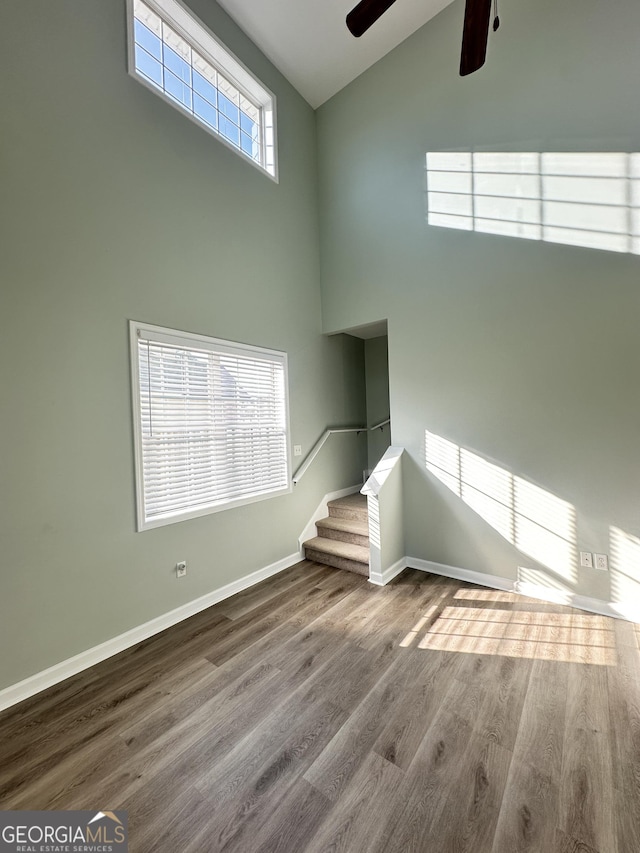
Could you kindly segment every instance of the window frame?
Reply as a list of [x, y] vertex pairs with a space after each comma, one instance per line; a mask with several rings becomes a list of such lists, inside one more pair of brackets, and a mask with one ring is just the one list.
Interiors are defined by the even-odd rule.
[[[286, 352], [212, 337], [131, 320], [129, 324], [132, 409], [136, 495], [136, 515], [138, 532], [201, 517], [288, 494], [293, 491], [288, 370], [288, 357]], [[225, 354], [236, 353], [265, 357], [282, 363], [284, 374], [284, 397], [286, 486], [272, 490], [219, 501], [194, 508], [167, 513], [161, 516], [147, 518], [146, 510], [144, 469], [139, 350], [138, 343], [141, 335], [155, 341], [186, 347], [190, 344], [196, 349]]]
[[[275, 182], [279, 183], [276, 114], [276, 97], [221, 41], [182, 0], [141, 0], [155, 13], [181, 36], [212, 65], [237, 88], [239, 92], [260, 109], [261, 161], [256, 160], [230, 141], [221, 133], [210, 126], [178, 101], [173, 99], [136, 69], [135, 50], [135, 0], [126, 0], [127, 28], [127, 63], [129, 75], [239, 156]], [[272, 135], [271, 145], [266, 137]], [[173, 7], [172, 11], [167, 10], [167, 6]]]

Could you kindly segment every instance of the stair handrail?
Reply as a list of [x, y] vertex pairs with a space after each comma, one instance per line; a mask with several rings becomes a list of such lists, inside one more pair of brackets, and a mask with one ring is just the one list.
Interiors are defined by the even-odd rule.
[[379, 423], [372, 426], [368, 427], [368, 431], [373, 431], [377, 429], [382, 429], [385, 425], [390, 424], [390, 417], [389, 417], [385, 420], [384, 420]]
[[327, 429], [316, 443], [311, 451], [300, 466], [296, 471], [292, 479], [293, 484], [296, 485], [315, 459], [324, 445], [331, 435], [339, 433], [359, 433], [368, 431], [366, 425], [361, 427], [355, 427], [333, 428]]

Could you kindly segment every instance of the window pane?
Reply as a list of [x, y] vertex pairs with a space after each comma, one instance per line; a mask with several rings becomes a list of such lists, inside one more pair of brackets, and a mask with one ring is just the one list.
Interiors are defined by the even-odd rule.
[[239, 108], [230, 101], [221, 91], [218, 100], [218, 105], [220, 112], [233, 121], [238, 126], [240, 122], [239, 115]]
[[135, 60], [136, 70], [140, 72], [157, 85], [162, 87], [162, 68], [160, 63], [149, 55], [144, 49], [137, 45], [135, 46]]
[[257, 124], [243, 112], [240, 112], [240, 124], [241, 128], [246, 134], [254, 139], [257, 139]]
[[141, 45], [148, 53], [159, 60], [162, 58], [162, 44], [160, 39], [138, 20], [135, 20], [135, 39], [136, 43]]
[[165, 45], [164, 48], [164, 65], [171, 70], [175, 76], [190, 85], [191, 83], [191, 69], [189, 64], [176, 53]]
[[256, 152], [257, 146], [253, 139], [245, 133], [243, 131], [241, 134], [241, 147], [244, 152], [249, 156], [254, 157]]
[[197, 72], [193, 71], [193, 86], [194, 90], [211, 104], [216, 107], [217, 101], [217, 91], [215, 87]]
[[239, 128], [223, 116], [220, 114], [219, 129], [221, 134], [235, 145], [239, 147]]
[[194, 93], [194, 114], [214, 129], [217, 129], [218, 122], [217, 121], [218, 115], [216, 110], [205, 100], [198, 95]]
[[163, 39], [165, 43], [186, 61], [191, 62], [191, 48], [185, 39], [184, 39], [164, 23], [163, 26]]
[[165, 91], [186, 107], [191, 108], [191, 89], [174, 75], [166, 69], [165, 74]]

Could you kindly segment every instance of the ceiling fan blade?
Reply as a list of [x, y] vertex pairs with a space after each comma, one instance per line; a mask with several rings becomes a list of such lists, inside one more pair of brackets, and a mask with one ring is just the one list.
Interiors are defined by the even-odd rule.
[[354, 37], [359, 37], [371, 27], [373, 23], [379, 19], [396, 0], [362, 0], [348, 14], [346, 18], [347, 27]]
[[465, 76], [476, 71], [484, 64], [486, 55], [492, 0], [466, 0], [460, 68], [460, 75]]

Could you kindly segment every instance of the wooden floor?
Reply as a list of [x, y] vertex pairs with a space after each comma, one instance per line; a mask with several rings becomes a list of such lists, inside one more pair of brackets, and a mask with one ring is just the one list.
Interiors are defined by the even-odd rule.
[[374, 587], [361, 577], [306, 562], [254, 587], [0, 715], [0, 809], [127, 809], [132, 853], [255, 853], [319, 853], [323, 851], [361, 853], [638, 853], [640, 846], [640, 631], [635, 625], [408, 570], [385, 588]]

